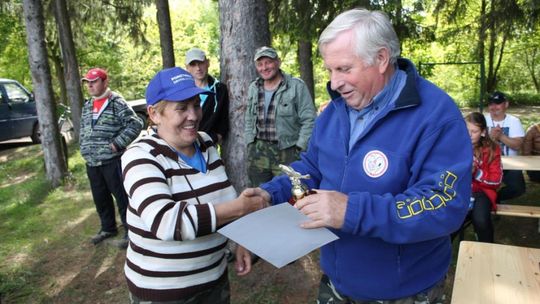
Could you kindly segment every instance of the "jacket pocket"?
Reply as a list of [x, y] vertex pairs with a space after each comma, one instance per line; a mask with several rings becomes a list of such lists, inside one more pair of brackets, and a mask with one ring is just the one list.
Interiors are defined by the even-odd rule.
[[293, 116], [295, 113], [293, 100], [285, 100], [281, 102], [280, 102], [277, 109], [277, 115], [284, 116]]

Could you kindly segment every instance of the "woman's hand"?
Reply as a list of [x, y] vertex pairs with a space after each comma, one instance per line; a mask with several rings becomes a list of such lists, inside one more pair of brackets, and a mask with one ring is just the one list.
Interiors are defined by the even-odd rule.
[[236, 257], [235, 266], [236, 272], [238, 276], [243, 276], [247, 274], [251, 271], [252, 261], [252, 256], [250, 252], [242, 246], [238, 245], [236, 251]]
[[268, 193], [262, 189], [258, 188], [247, 188], [242, 192], [238, 198], [221, 204], [217, 204], [214, 206], [216, 213], [218, 226], [220, 226], [236, 219], [250, 213], [266, 207], [268, 206], [270, 197]]

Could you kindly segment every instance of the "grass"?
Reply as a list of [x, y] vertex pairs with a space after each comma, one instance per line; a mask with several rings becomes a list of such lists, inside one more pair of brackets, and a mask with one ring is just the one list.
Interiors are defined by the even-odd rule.
[[[81, 232], [86, 237], [95, 232], [95, 217], [92, 222], [89, 218], [95, 213], [93, 204], [89, 191], [84, 162], [78, 153], [70, 155], [70, 176], [61, 187], [52, 190], [46, 179], [39, 145], [20, 148], [20, 153], [10, 153], [8, 159], [0, 164], [0, 233], [2, 240], [0, 247], [0, 293], [5, 301], [17, 303], [23, 298], [22, 302], [44, 302], [48, 296], [46, 290], [54, 287], [54, 280], [61, 276], [56, 269], [45, 269], [48, 265], [47, 259], [59, 253], [69, 257], [67, 250], [79, 247], [81, 242]], [[35, 288], [44, 283], [45, 289]], [[59, 256], [58, 264], [62, 264], [62, 256]], [[49, 273], [49, 278], [43, 277], [43, 273]], [[56, 272], [57, 276], [50, 276], [51, 272]], [[75, 151], [73, 145], [70, 150]]]

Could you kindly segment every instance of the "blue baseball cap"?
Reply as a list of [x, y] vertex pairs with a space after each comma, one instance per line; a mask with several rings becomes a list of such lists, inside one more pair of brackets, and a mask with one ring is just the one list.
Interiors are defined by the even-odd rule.
[[148, 106], [153, 105], [163, 100], [176, 102], [180, 102], [191, 98], [199, 94], [213, 94], [213, 92], [202, 89], [196, 86], [193, 78], [190, 73], [179, 67], [172, 67], [174, 68], [163, 69], [156, 74], [149, 83], [146, 90], [146, 101]]

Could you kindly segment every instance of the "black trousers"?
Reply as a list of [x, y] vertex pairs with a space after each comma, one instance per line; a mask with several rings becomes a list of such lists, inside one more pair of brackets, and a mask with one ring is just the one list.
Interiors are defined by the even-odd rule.
[[123, 225], [127, 230], [126, 219], [126, 212], [128, 204], [128, 198], [123, 186], [121, 171], [121, 164], [120, 157], [104, 165], [92, 167], [87, 165], [86, 168], [96, 209], [101, 221], [101, 231], [116, 232], [117, 228], [115, 216], [115, 209], [113, 199], [113, 195], [116, 200], [118, 211]]
[[482, 242], [493, 243], [494, 241], [494, 230], [491, 215], [491, 203], [488, 197], [482, 192], [472, 192], [474, 199], [473, 207], [468, 213], [461, 227], [450, 235], [452, 244], [456, 236], [460, 235], [460, 242], [463, 238], [465, 229], [471, 224], [473, 225], [478, 241]]
[[530, 181], [535, 182], [540, 182], [540, 171], [527, 171], [527, 175], [529, 176]]
[[478, 239], [481, 242], [494, 243], [494, 231], [491, 216], [491, 211], [492, 207], [489, 199], [482, 191], [477, 193], [472, 193], [475, 199], [474, 206], [470, 215], [474, 229]]
[[525, 193], [526, 189], [525, 182], [523, 174], [521, 170], [503, 170], [503, 182], [504, 186], [498, 191], [498, 202], [512, 199], [520, 196]]

